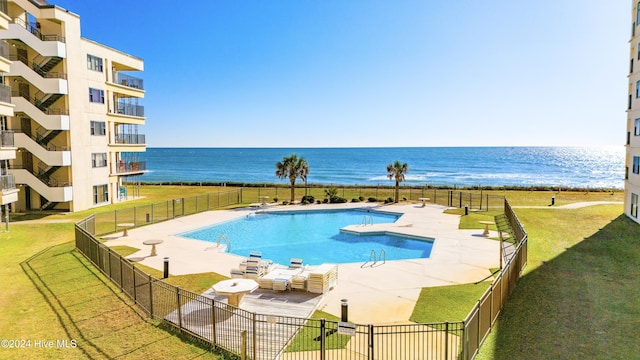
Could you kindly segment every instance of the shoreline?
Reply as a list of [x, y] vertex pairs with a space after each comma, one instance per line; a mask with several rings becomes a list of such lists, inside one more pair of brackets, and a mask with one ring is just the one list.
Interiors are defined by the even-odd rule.
[[[455, 186], [432, 185], [416, 186], [407, 185], [399, 187], [402, 189], [427, 189], [450, 190], [505, 191], [557, 191], [590, 192], [623, 192], [624, 188], [590, 187], [545, 186], [541, 185], [521, 186], [517, 185], [487, 186], [478, 185], [470, 186]], [[258, 188], [265, 187], [290, 189], [290, 184], [262, 183], [226, 182], [220, 182], [202, 181], [198, 182], [178, 181], [170, 181], [148, 182], [141, 181], [136, 183], [130, 182], [125, 182], [124, 185], [134, 185], [139, 184], [145, 186], [201, 186], [237, 187]], [[395, 189], [394, 185], [371, 185], [357, 184], [353, 185], [331, 184], [314, 184], [310, 183], [305, 185], [301, 184], [296, 184], [296, 189], [313, 188], [326, 188], [330, 187], [355, 189], [359, 188], [370, 189]]]

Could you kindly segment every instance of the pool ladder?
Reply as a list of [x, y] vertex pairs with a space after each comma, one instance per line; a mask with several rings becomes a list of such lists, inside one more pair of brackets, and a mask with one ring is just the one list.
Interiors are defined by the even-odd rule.
[[[362, 226], [366, 226], [368, 224], [367, 220], [367, 218], [368, 217], [364, 216], [363, 215]], [[373, 217], [371, 216], [370, 215], [368, 219], [369, 221], [369, 225], [373, 225]]]
[[371, 265], [368, 265], [372, 267], [381, 260], [382, 260], [382, 264], [386, 264], [386, 251], [383, 249], [380, 250], [380, 254], [377, 258], [376, 253], [375, 249], [371, 249], [370, 256], [369, 260], [361, 265], [361, 268], [371, 262]]
[[230, 242], [225, 234], [220, 234], [217, 239], [217, 246], [218, 248], [223, 241], [226, 246], [226, 252], [230, 252]]

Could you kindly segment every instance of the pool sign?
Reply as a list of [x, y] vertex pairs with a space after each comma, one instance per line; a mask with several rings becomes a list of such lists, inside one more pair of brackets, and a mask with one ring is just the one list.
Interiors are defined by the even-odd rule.
[[352, 323], [346, 322], [339, 322], [338, 325], [338, 334], [351, 336], [355, 336], [356, 334], [356, 325]]

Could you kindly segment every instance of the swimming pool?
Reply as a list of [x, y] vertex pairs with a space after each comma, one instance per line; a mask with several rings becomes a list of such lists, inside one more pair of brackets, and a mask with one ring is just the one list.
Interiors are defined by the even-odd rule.
[[349, 225], [359, 225], [364, 222], [377, 224], [395, 222], [401, 215], [374, 211], [354, 210], [342, 210], [338, 211], [278, 211], [253, 214], [246, 217], [179, 234], [179, 236], [216, 243], [219, 237], [226, 237], [230, 244], [230, 253], [247, 257], [251, 251], [261, 251], [264, 258], [272, 259], [276, 263], [288, 265], [291, 258], [302, 258], [304, 264], [317, 265], [324, 263], [348, 263], [368, 261], [372, 250], [379, 254], [384, 249], [387, 260], [396, 260], [422, 258], [428, 258], [433, 244], [432, 239], [411, 237], [386, 233], [371, 235], [363, 235], [341, 232], [340, 229]]

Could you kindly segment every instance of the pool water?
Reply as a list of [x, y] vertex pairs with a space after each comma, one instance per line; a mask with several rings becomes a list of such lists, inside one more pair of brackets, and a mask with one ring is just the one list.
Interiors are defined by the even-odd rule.
[[292, 258], [302, 258], [304, 264], [317, 265], [324, 263], [351, 263], [368, 261], [373, 249], [378, 257], [383, 249], [387, 260], [429, 258], [432, 246], [432, 240], [391, 234], [369, 235], [361, 235], [341, 232], [340, 229], [348, 225], [361, 225], [364, 221], [368, 224], [393, 223], [400, 217], [395, 214], [358, 210], [346, 210], [342, 211], [303, 211], [258, 213], [239, 219], [180, 234], [183, 237], [216, 243], [219, 237], [224, 236], [230, 241], [230, 253], [247, 257], [251, 251], [260, 251], [263, 257], [287, 266]]

